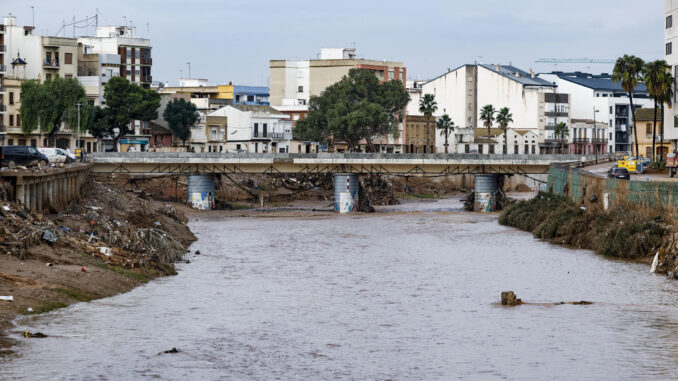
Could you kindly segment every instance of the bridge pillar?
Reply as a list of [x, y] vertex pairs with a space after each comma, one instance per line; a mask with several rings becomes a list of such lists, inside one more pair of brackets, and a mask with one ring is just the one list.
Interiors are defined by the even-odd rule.
[[492, 212], [496, 210], [496, 197], [498, 192], [497, 183], [498, 175], [490, 174], [479, 174], [474, 176], [474, 211], [487, 212]]
[[345, 213], [349, 213], [357, 209], [359, 197], [359, 175], [351, 173], [334, 173], [334, 188], [335, 212]]

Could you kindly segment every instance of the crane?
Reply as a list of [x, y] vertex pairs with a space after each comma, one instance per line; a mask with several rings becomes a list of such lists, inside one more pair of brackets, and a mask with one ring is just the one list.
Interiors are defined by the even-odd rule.
[[613, 64], [617, 61], [608, 59], [601, 59], [579, 58], [568, 58], [564, 59], [548, 58], [540, 58], [535, 61], [537, 63], [552, 63], [557, 64], [561, 63], [566, 64], [576, 64], [580, 63], [599, 64]]

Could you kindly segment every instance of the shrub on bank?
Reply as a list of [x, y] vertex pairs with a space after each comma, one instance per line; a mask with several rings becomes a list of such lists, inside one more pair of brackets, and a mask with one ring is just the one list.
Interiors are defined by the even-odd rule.
[[665, 231], [658, 221], [639, 212], [617, 208], [605, 212], [600, 208], [582, 208], [566, 197], [540, 192], [534, 199], [515, 203], [506, 208], [500, 217], [499, 222], [504, 225], [516, 227], [522, 230], [533, 232], [535, 237], [556, 243], [576, 246], [581, 248], [590, 249], [602, 254], [627, 258], [635, 258], [647, 255], [662, 244]]

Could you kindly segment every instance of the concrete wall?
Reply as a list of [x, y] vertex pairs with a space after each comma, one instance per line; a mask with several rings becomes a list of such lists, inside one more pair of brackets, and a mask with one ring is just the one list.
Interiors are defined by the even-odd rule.
[[[608, 200], [608, 208], [620, 207], [646, 207], [657, 211], [657, 214], [663, 213], [674, 221], [678, 221], [678, 182], [654, 181], [623, 181], [599, 177], [582, 170], [554, 166], [550, 168], [548, 177], [547, 190], [552, 193], [567, 196], [575, 202], [589, 205], [594, 203], [604, 207], [606, 195]], [[593, 194], [598, 199], [594, 202], [590, 201]]]

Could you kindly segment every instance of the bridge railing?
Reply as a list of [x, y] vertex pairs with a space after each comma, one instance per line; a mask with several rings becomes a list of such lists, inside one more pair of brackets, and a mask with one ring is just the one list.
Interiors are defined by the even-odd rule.
[[[105, 159], [119, 158], [124, 159], [158, 159], [187, 158], [224, 159], [253, 158], [282, 160], [305, 159], [320, 159], [349, 160], [353, 159], [372, 160], [466, 160], [533, 161], [572, 162], [578, 162], [582, 160], [582, 156], [569, 154], [530, 155], [520, 154], [516, 155], [510, 154], [459, 154], [455, 153], [449, 154], [440, 153], [432, 154], [406, 154], [384, 153], [324, 153], [302, 154], [280, 153], [239, 153], [205, 152], [197, 153], [183, 152], [98, 152], [88, 155], [96, 161], [100, 158]], [[584, 156], [585, 160], [590, 161], [592, 157]]]

